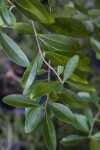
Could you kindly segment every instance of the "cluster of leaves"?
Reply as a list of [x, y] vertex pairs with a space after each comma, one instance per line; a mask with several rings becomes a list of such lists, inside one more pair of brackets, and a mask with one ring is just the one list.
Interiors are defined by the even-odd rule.
[[[93, 129], [94, 131], [94, 127], [95, 123], [96, 123], [100, 122], [100, 120], [98, 119], [100, 112], [100, 107], [99, 103], [100, 97], [97, 96], [96, 92], [79, 92], [78, 94], [83, 100], [87, 106], [84, 110], [83, 113], [85, 114], [75, 114], [77, 120], [77, 124], [73, 126], [76, 128], [76, 129], [82, 132], [83, 132], [80, 137], [80, 135], [70, 135], [66, 137], [63, 138], [60, 143], [65, 146], [74, 146], [79, 143], [85, 140], [88, 140], [89, 138], [91, 150], [99, 150], [100, 148], [100, 132], [96, 130], [94, 133]], [[93, 109], [96, 109], [97, 110], [96, 115], [93, 114]], [[93, 108], [91, 110], [91, 106], [92, 104]]]
[[72, 14], [73, 13], [77, 12], [77, 15], [74, 16], [74, 17], [84, 21], [88, 21], [87, 20], [91, 22], [91, 24], [93, 27], [94, 38], [92, 35], [90, 38], [90, 43], [93, 49], [96, 53], [96, 57], [99, 61], [100, 59], [100, 25], [99, 21], [100, 17], [100, 1], [98, 0], [96, 0], [92, 7], [86, 8], [86, 7], [82, 1], [80, 0], [70, 0], [73, 2], [73, 8], [72, 6], [73, 10]]
[[[89, 71], [88, 65], [90, 61], [88, 57], [78, 52], [81, 50], [81, 46], [75, 38], [85, 38], [87, 35], [87, 30], [84, 24], [80, 20], [73, 18], [68, 18], [63, 17], [59, 18], [49, 11], [48, 7], [55, 7], [58, 0], [49, 0], [48, 6], [42, 5], [39, 0], [12, 0], [9, 10], [8, 9], [6, 4], [4, 0], [2, 0], [0, 10], [0, 27], [5, 28], [11, 28], [11, 29], [24, 34], [35, 35], [37, 43], [39, 50], [39, 52], [32, 62], [30, 63], [26, 55], [21, 49], [10, 37], [0, 30], [0, 41], [3, 48], [6, 54], [16, 63], [22, 66], [27, 68], [23, 76], [22, 81], [22, 87], [24, 88], [23, 95], [15, 94], [4, 97], [3, 102], [7, 103], [6, 104], [21, 108], [25, 108], [25, 132], [28, 133], [35, 129], [41, 118], [41, 114], [43, 109], [45, 110], [45, 116], [43, 122], [43, 136], [46, 144], [49, 150], [56, 150], [56, 134], [54, 126], [52, 121], [52, 117], [54, 116], [61, 121], [72, 124], [72, 125], [77, 126], [78, 120], [77, 115], [72, 112], [69, 107], [70, 106], [82, 109], [86, 108], [86, 105], [81, 97], [71, 90], [64, 87], [65, 82], [79, 89], [90, 91], [95, 91], [95, 89], [90, 85], [88, 83], [84, 73]], [[50, 74], [50, 70], [42, 69], [42, 63], [46, 63], [51, 70], [57, 75], [57, 81], [49, 81], [49, 79], [35, 80], [36, 75], [41, 75], [48, 71], [48, 79]], [[14, 6], [17, 11], [29, 19], [28, 22], [16, 22], [15, 16], [11, 11]], [[47, 95], [47, 101], [42, 105], [40, 105], [40, 101], [43, 95]], [[47, 60], [50, 62], [52, 63], [48, 63]]]

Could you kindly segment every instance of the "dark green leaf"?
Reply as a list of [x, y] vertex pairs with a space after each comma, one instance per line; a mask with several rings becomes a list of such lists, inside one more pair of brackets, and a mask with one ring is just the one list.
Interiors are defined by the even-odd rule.
[[94, 32], [96, 36], [96, 37], [100, 42], [100, 23], [95, 23], [97, 22], [93, 23], [94, 27]]
[[87, 30], [85, 26], [80, 20], [73, 18], [67, 18], [64, 17], [60, 18], [56, 18], [54, 24], [50, 25], [43, 24], [43, 23], [41, 24], [45, 29], [54, 34], [55, 32], [55, 34], [59, 34], [63, 35], [70, 36], [78, 38], [84, 38], [86, 37], [88, 33], [87, 34]]
[[43, 134], [44, 140], [49, 150], [56, 150], [56, 134], [54, 126], [51, 120], [47, 115], [47, 113], [45, 113], [45, 116], [43, 124]]
[[47, 8], [40, 3], [39, 0], [31, 1], [33, 0], [23, 0], [25, 1], [21, 0], [14, 0], [14, 2], [18, 10], [25, 16], [34, 21], [39, 21], [44, 23], [49, 24], [53, 23], [55, 21], [54, 18], [54, 17]]
[[73, 146], [81, 142], [86, 139], [86, 137], [78, 135], [70, 135], [68, 136], [63, 138], [60, 142], [62, 145], [67, 146]]
[[89, 17], [94, 19], [100, 17], [100, 9], [94, 8], [92, 9], [91, 9], [88, 11], [88, 15]]
[[48, 45], [52, 48], [56, 50], [67, 51], [77, 51], [81, 49], [81, 46], [78, 44], [80, 43], [78, 43], [74, 40], [68, 37], [63, 35], [51, 34], [38, 34], [40, 41], [46, 45], [48, 48]]
[[34, 101], [29, 98], [26, 97], [22, 95], [16, 94], [17, 95], [14, 94], [12, 95], [10, 95], [3, 98], [3, 102], [9, 105], [16, 107], [22, 108], [35, 107], [39, 107], [39, 105], [37, 105]]
[[79, 60], [79, 56], [77, 55], [74, 56], [70, 59], [66, 65], [65, 69], [64, 74], [63, 82], [65, 82], [72, 74], [76, 68], [78, 64]]
[[37, 70], [37, 57], [36, 60], [35, 58], [26, 70], [23, 76], [22, 81], [22, 87], [26, 89], [28, 89], [31, 85], [35, 78]]
[[72, 123], [70, 124], [76, 123], [76, 118], [75, 117], [68, 107], [59, 103], [50, 103], [52, 110], [56, 117], [60, 120], [67, 123]]
[[28, 133], [35, 129], [35, 128], [39, 122], [39, 121], [41, 117], [42, 109], [41, 107], [37, 107], [39, 108], [34, 108], [32, 112], [32, 109], [26, 118], [25, 123], [25, 132]]
[[79, 89], [90, 91], [95, 91], [95, 90], [90, 84], [86, 84], [72, 81], [70, 80], [71, 81], [66, 81], [67, 83]]
[[48, 72], [47, 70], [43, 69], [37, 69], [37, 75], [41, 75]]
[[53, 91], [49, 94], [49, 98], [54, 102], [59, 99], [59, 98], [56, 93], [57, 92]]
[[55, 86], [57, 86], [58, 82], [56, 81], [52, 81], [50, 82], [40, 83], [37, 87], [33, 89], [33, 91], [30, 96], [31, 99], [35, 99], [39, 97], [41, 97], [48, 94], [54, 90]]
[[29, 65], [30, 64], [28, 59], [24, 53], [16, 43], [9, 37], [4, 33], [0, 31], [0, 41], [4, 50], [9, 57], [18, 64], [25, 67], [28, 67]]
[[81, 108], [85, 108], [86, 107], [85, 104], [80, 96], [79, 96], [74, 92], [68, 89], [64, 88], [63, 89], [62, 93], [59, 93], [58, 95], [61, 100], [65, 103], [71, 106]]

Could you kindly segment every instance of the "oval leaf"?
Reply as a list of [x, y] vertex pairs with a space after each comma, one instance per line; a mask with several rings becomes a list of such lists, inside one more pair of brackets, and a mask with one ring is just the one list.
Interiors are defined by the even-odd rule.
[[9, 37], [4, 33], [0, 31], [0, 41], [4, 50], [9, 57], [16, 63], [21, 66], [26, 67], [30, 66], [28, 65], [30, 64], [28, 59], [24, 53], [16, 43]]
[[37, 70], [37, 59], [34, 59], [27, 69], [26, 70], [23, 76], [22, 81], [22, 87], [26, 89], [28, 89], [31, 85], [35, 78]]
[[70, 77], [76, 68], [78, 64], [79, 60], [79, 56], [77, 55], [76, 55], [72, 57], [68, 62], [65, 68], [64, 75], [64, 77], [63, 82], [64, 82]]
[[23, 0], [25, 1], [21, 0], [14, 0], [14, 2], [18, 10], [25, 16], [34, 21], [39, 21], [44, 23], [49, 24], [53, 23], [55, 21], [54, 17], [47, 8], [40, 3], [39, 0], [31, 1], [33, 0]]
[[16, 94], [12, 94], [14, 95], [11, 95], [4, 97], [2, 101], [7, 104], [15, 107], [22, 108], [35, 107], [39, 107], [39, 105], [38, 105], [33, 101], [29, 98], [26, 97], [22, 95]]
[[52, 110], [56, 117], [60, 120], [67, 123], [72, 123], [70, 124], [76, 123], [76, 118], [75, 117], [68, 107], [63, 105], [59, 103], [50, 103]]
[[69, 135], [71, 136], [64, 137], [60, 142], [62, 145], [67, 146], [73, 146], [83, 141], [83, 139], [84, 141], [86, 137], [85, 137], [78, 135]]
[[25, 123], [25, 132], [28, 133], [35, 129], [35, 128], [39, 122], [40, 118], [41, 118], [42, 108], [40, 107], [36, 108], [35, 108], [32, 110], [30, 112], [26, 118]]
[[40, 97], [41, 97], [48, 94], [52, 91], [54, 91], [52, 90], [56, 87], [54, 86], [57, 86], [58, 82], [54, 81], [50, 81], [52, 82], [47, 82], [39, 84], [35, 89], [34, 87], [32, 94], [30, 96], [31, 99], [35, 98], [33, 99]]
[[56, 134], [54, 126], [51, 120], [47, 115], [47, 114], [46, 112], [43, 124], [43, 134], [44, 140], [49, 150], [56, 150]]

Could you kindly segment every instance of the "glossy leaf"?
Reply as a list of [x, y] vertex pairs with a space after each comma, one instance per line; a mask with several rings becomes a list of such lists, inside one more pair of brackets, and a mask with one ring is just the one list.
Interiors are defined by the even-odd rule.
[[65, 81], [72, 86], [76, 87], [76, 88], [88, 91], [95, 91], [95, 90], [90, 84], [86, 84], [72, 81], [71, 80], [69, 81]]
[[80, 96], [79, 96], [74, 92], [66, 88], [63, 88], [63, 89], [62, 93], [59, 93], [58, 95], [61, 100], [65, 103], [71, 106], [79, 108], [85, 108], [86, 107], [85, 104]]
[[33, 1], [29, 0], [23, 0], [25, 1], [21, 0], [14, 0], [15, 5], [20, 12], [25, 16], [34, 21], [39, 21], [44, 23], [49, 24], [53, 23], [55, 21], [53, 16], [48, 9], [44, 6], [37, 0]]
[[4, 33], [0, 31], [0, 41], [4, 50], [6, 53], [13, 61], [21, 66], [26, 67], [30, 66], [28, 65], [30, 64], [28, 59], [24, 53], [16, 43], [9, 37]]
[[12, 26], [10, 25], [12, 24], [10, 16], [9, 11], [6, 6], [5, 1], [6, 0], [1, 0], [1, 15], [6, 25], [7, 24], [8, 26]]
[[44, 140], [49, 150], [56, 150], [56, 134], [54, 126], [51, 120], [47, 115], [47, 113], [45, 113], [45, 117], [43, 123], [43, 134]]
[[[31, 24], [24, 22], [19, 22], [17, 23], [13, 26], [13, 28], [14, 30], [21, 33], [26, 34], [34, 35], [34, 30], [32, 24]], [[38, 28], [36, 26], [37, 33], [42, 33], [42, 31]]]
[[85, 140], [86, 137], [78, 135], [70, 135], [68, 136], [63, 138], [60, 142], [62, 145], [67, 146], [73, 146]]
[[35, 129], [35, 128], [39, 122], [41, 117], [42, 109], [41, 107], [37, 107], [39, 108], [34, 108], [33, 111], [30, 112], [26, 118], [25, 123], [25, 132], [28, 133]]
[[89, 129], [86, 118], [84, 115], [80, 115], [76, 114], [75, 115], [77, 122], [74, 126], [76, 128], [81, 131], [86, 132], [88, 133], [89, 131]]
[[67, 106], [63, 105], [59, 103], [50, 103], [50, 105], [52, 109], [53, 112], [57, 118], [58, 119], [64, 122], [74, 124], [72, 123], [76, 123], [76, 120], [74, 115]]
[[52, 46], [55, 50], [66, 51], [77, 51], [81, 49], [81, 46], [74, 40], [68, 37], [63, 35], [51, 34], [38, 34], [40, 41], [48, 46], [49, 45], [52, 49]]
[[32, 99], [35, 98], [33, 99], [40, 97], [41, 97], [48, 94], [52, 91], [54, 90], [55, 86], [57, 86], [58, 82], [56, 81], [50, 81], [52, 82], [47, 82], [39, 84], [35, 89], [34, 87], [32, 94], [31, 92], [30, 98]]
[[70, 36], [78, 38], [84, 38], [88, 35], [87, 30], [85, 26], [80, 20], [73, 18], [66, 17], [66, 18], [64, 17], [60, 17], [62, 18], [56, 18], [54, 23], [51, 25], [43, 24], [43, 23], [41, 24], [45, 29], [54, 34], [55, 32], [55, 34], [59, 34], [63, 35]]
[[14, 95], [9, 95], [3, 98], [3, 102], [9, 105], [16, 107], [22, 108], [35, 107], [39, 107], [39, 105], [38, 105], [33, 101], [29, 98], [26, 97], [22, 95], [16, 94], [12, 94]]
[[79, 60], [79, 56], [77, 55], [74, 56], [70, 59], [66, 65], [65, 69], [64, 74], [63, 82], [65, 82], [72, 74], [76, 68], [78, 64]]
[[35, 78], [37, 70], [37, 58], [32, 61], [32, 62], [29, 66], [24, 73], [22, 80], [22, 87], [26, 89], [28, 89], [31, 85]]

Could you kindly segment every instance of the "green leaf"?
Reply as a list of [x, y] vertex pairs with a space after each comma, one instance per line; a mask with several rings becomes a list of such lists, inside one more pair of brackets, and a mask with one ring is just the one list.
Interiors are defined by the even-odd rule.
[[[13, 26], [13, 28], [14, 30], [21, 33], [26, 34], [34, 35], [34, 30], [32, 24], [31, 24], [24, 22], [19, 22], [17, 23]], [[43, 32], [38, 28], [36, 26], [37, 33], [39, 33], [39, 34]]]
[[39, 0], [31, 1], [33, 0], [23, 0], [25, 1], [21, 0], [14, 0], [15, 5], [20, 12], [25, 16], [34, 21], [39, 21], [44, 23], [49, 24], [53, 23], [55, 21], [54, 17], [47, 8], [40, 3]]
[[77, 55], [74, 56], [70, 59], [66, 65], [65, 69], [64, 74], [63, 82], [65, 82], [72, 74], [76, 68], [78, 64], [79, 60], [79, 56]]
[[100, 17], [100, 9], [94, 8], [92, 9], [91, 9], [88, 11], [88, 15], [89, 17], [94, 19]]
[[6, 0], [1, 0], [1, 15], [6, 25], [11, 26], [12, 24], [9, 12], [6, 6], [5, 1]]
[[64, 88], [63, 89], [62, 93], [59, 93], [58, 95], [61, 100], [65, 103], [71, 106], [79, 108], [85, 108], [86, 106], [81, 97], [79, 96], [74, 92], [68, 89]]
[[6, 53], [13, 61], [21, 66], [26, 67], [30, 66], [28, 65], [30, 64], [28, 59], [24, 53], [16, 43], [9, 37], [4, 33], [0, 31], [0, 41], [4, 50]]
[[76, 128], [81, 131], [86, 132], [88, 133], [89, 131], [89, 129], [86, 118], [84, 115], [80, 115], [76, 114], [75, 115], [77, 122], [74, 126]]
[[88, 83], [85, 75], [84, 72], [83, 72], [77, 68], [76, 68], [72, 75], [71, 74], [70, 79], [77, 82], [81, 82], [87, 84]]
[[35, 128], [39, 122], [40, 118], [41, 118], [42, 108], [40, 107], [33, 109], [33, 112], [31, 109], [31, 111], [26, 118], [25, 123], [25, 132], [28, 133], [35, 129]]
[[91, 139], [92, 137], [92, 139], [100, 141], [100, 132], [95, 133], [97, 134], [92, 135]]
[[95, 39], [92, 37], [90, 38], [90, 42], [92, 46], [92, 47], [96, 52], [100, 53], [100, 42]]
[[33, 89], [33, 91], [30, 96], [31, 99], [35, 98], [33, 99], [35, 99], [39, 97], [41, 97], [48, 94], [54, 90], [55, 86], [57, 86], [58, 82], [56, 81], [52, 81], [50, 82], [40, 83], [37, 87]]
[[50, 103], [51, 107], [53, 112], [57, 118], [58, 119], [64, 122], [74, 124], [72, 123], [76, 123], [76, 119], [74, 115], [67, 106], [63, 105], [59, 103]]
[[50, 7], [55, 7], [57, 3], [57, 0], [48, 0], [48, 3]]
[[63, 73], [64, 69], [64, 67], [62, 66], [58, 66], [57, 72], [59, 76], [60, 75]]
[[47, 115], [47, 113], [45, 113], [45, 117], [43, 123], [43, 134], [44, 140], [49, 150], [56, 150], [56, 134], [54, 126], [51, 120]]
[[88, 91], [95, 91], [95, 90], [90, 84], [86, 84], [72, 81], [71, 80], [69, 81], [65, 81], [72, 86], [76, 87], [76, 88]]
[[92, 150], [100, 150], [100, 142], [99, 142], [95, 140], [91, 139], [90, 143], [91, 149]]
[[91, 96], [91, 100], [94, 104], [95, 105], [99, 108], [99, 101], [96, 91], [94, 92], [89, 92], [90, 96]]
[[47, 70], [43, 69], [37, 69], [37, 75], [41, 75], [48, 72]]
[[94, 27], [94, 32], [96, 36], [97, 40], [99, 40], [100, 42], [100, 23], [93, 22], [95, 23], [93, 23]]
[[1, 10], [0, 13], [0, 27], [6, 28], [7, 26], [4, 21], [1, 15]]
[[3, 98], [3, 102], [9, 105], [16, 107], [22, 108], [35, 107], [39, 107], [39, 105], [38, 105], [33, 101], [29, 98], [26, 97], [22, 95], [16, 94], [12, 94], [14, 95], [9, 95]]
[[78, 38], [84, 38], [88, 35], [87, 30], [85, 26], [80, 20], [73, 18], [66, 17], [66, 18], [64, 17], [60, 17], [62, 18], [56, 18], [54, 23], [51, 25], [49, 25], [41, 23], [41, 24], [45, 29], [54, 34], [55, 32], [55, 34], [59, 34], [63, 35], [70, 36]]
[[[47, 58], [51, 61], [53, 65], [58, 66], [66, 66], [66, 64], [71, 57], [69, 56], [63, 55], [65, 54], [62, 55], [63, 52], [65, 52], [64, 50], [60, 55], [58, 52], [52, 53], [54, 52], [49, 52], [45, 51]], [[89, 71], [89, 67], [86, 65], [89, 63], [89, 59], [87, 57], [82, 59], [81, 60], [81, 56], [80, 58], [77, 68], [78, 66], [78, 69], [82, 70], [80, 71], [84, 71], [88, 72]]]
[[44, 80], [38, 80], [33, 82], [31, 86], [30, 85], [29, 89], [24, 89], [23, 94], [26, 96], [30, 96], [34, 88], [40, 84], [47, 81], [47, 79], [42, 79]]
[[90, 126], [93, 120], [93, 115], [92, 111], [88, 106], [84, 111], [84, 113], [87, 118], [87, 121], [89, 122]]
[[57, 92], [53, 91], [49, 94], [49, 98], [54, 102], [58, 100], [59, 98], [56, 93]]
[[47, 47], [49, 44], [50, 47], [56, 50], [65, 51], [77, 51], [81, 49], [81, 45], [80, 47], [79, 43], [72, 39], [68, 37], [63, 35], [51, 34], [38, 34], [38, 36], [41, 42], [45, 44]]
[[63, 139], [59, 142], [63, 145], [66, 146], [73, 146], [85, 140], [86, 138], [86, 137], [78, 135], [69, 135], [69, 136], [62, 138]]
[[73, 0], [74, 5], [76, 8], [77, 9], [81, 12], [87, 15], [87, 11], [85, 7], [84, 8], [84, 4], [80, 1], [82, 0]]
[[28, 89], [31, 85], [35, 78], [37, 70], [37, 58], [32, 61], [32, 62], [29, 66], [24, 73], [22, 80], [22, 87], [26, 89]]

